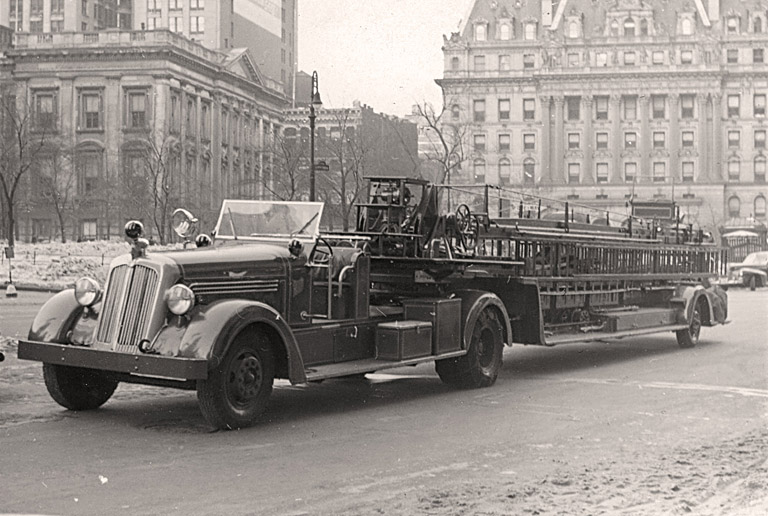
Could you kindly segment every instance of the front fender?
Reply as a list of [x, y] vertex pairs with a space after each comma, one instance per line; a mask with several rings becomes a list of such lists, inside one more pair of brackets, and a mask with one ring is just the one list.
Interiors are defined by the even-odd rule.
[[272, 307], [260, 302], [244, 300], [222, 300], [202, 307], [194, 313], [188, 323], [183, 325], [171, 324], [164, 327], [158, 334], [151, 346], [152, 352], [167, 355], [186, 358], [204, 358], [208, 361], [209, 370], [217, 367], [228, 350], [233, 339], [238, 333], [251, 324], [262, 324], [267, 326], [279, 337], [280, 343], [286, 355], [289, 380], [293, 383], [302, 383], [306, 382], [303, 360], [294, 336], [285, 319]]
[[452, 293], [462, 300], [461, 312], [462, 316], [462, 332], [463, 338], [462, 349], [468, 349], [475, 323], [483, 309], [489, 306], [493, 306], [498, 309], [502, 316], [502, 323], [504, 331], [504, 341], [509, 347], [512, 344], [513, 336], [508, 314], [506, 308], [500, 298], [494, 294], [490, 292], [475, 290], [465, 290]]
[[31, 325], [28, 335], [29, 340], [42, 342], [59, 343], [69, 343], [68, 333], [85, 309], [76, 301], [73, 289], [67, 289], [56, 294], [46, 301], [36, 315]]
[[764, 279], [768, 277], [768, 273], [762, 270], [753, 268], [745, 267], [738, 270], [745, 276], [747, 275], [751, 275], [758, 276], [764, 278]]

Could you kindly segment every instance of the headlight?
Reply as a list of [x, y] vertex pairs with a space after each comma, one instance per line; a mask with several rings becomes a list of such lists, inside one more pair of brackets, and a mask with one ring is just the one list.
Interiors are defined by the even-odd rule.
[[190, 288], [182, 284], [176, 284], [167, 290], [166, 295], [166, 302], [169, 309], [174, 315], [182, 315], [188, 312], [194, 305], [194, 294]]
[[98, 283], [94, 280], [88, 277], [84, 277], [77, 280], [75, 284], [75, 297], [78, 303], [83, 306], [91, 306], [101, 299], [101, 289]]

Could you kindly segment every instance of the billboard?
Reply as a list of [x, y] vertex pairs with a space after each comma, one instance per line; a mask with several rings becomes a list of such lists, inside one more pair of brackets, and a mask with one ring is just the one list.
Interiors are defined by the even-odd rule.
[[279, 38], [282, 36], [282, 22], [281, 3], [275, 0], [234, 0], [234, 12], [250, 22], [263, 28]]

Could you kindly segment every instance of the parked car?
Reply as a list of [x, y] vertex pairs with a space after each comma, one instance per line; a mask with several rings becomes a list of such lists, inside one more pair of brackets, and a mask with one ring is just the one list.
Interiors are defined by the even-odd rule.
[[768, 251], [759, 251], [747, 255], [743, 262], [730, 265], [727, 280], [724, 286], [748, 286], [752, 291], [756, 288], [768, 285]]

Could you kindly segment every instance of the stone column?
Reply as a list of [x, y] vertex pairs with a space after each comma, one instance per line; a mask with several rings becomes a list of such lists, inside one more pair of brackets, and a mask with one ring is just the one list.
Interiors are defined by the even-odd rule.
[[707, 98], [705, 94], [699, 94], [697, 97], [698, 121], [698, 133], [697, 137], [699, 158], [699, 170], [703, 172], [704, 181], [708, 181], [711, 178], [718, 178], [721, 171], [714, 170], [710, 158], [710, 152], [708, 148], [711, 144], [711, 137], [708, 129], [709, 125], [707, 119]]
[[[258, 186], [258, 194], [260, 199], [263, 199], [265, 190], [263, 181], [264, 165], [264, 153], [265, 151], [264, 146], [265, 142], [264, 137], [264, 121], [263, 117], [259, 116], [258, 121]], [[296, 136], [300, 139], [300, 134]]]
[[647, 95], [640, 95], [638, 99], [641, 121], [640, 140], [638, 143], [638, 148], [640, 152], [640, 161], [639, 165], [638, 176], [647, 178], [652, 177], [652, 168], [650, 160], [651, 148], [651, 141], [650, 116], [649, 112], [650, 104], [650, 97]]
[[[541, 175], [539, 183], [547, 183], [551, 182], [552, 176], [552, 144], [552, 129], [551, 96], [540, 96], [539, 98], [542, 109], [542, 132], [541, 141], [538, 147], [538, 153], [541, 157]], [[521, 182], [523, 177], [521, 174]]]
[[551, 161], [551, 169], [550, 178], [553, 184], [564, 184], [565, 180], [563, 171], [564, 155], [564, 96], [558, 96], [554, 98], [555, 117], [554, 140], [554, 155]]
[[584, 169], [581, 182], [584, 184], [595, 184], [595, 172], [593, 169], [594, 136], [593, 127], [593, 100], [591, 96], [586, 95], [582, 97], [582, 110], [584, 114], [584, 131], [582, 145], [584, 154], [583, 167]]
[[611, 132], [609, 136], [610, 146], [612, 156], [611, 175], [609, 181], [612, 183], [624, 183], [624, 172], [622, 169], [622, 161], [621, 157], [623, 146], [623, 137], [621, 129], [621, 111], [620, 109], [621, 95], [617, 94], [612, 94], [609, 100], [609, 115], [611, 123]]
[[679, 147], [681, 138], [679, 128], [679, 94], [675, 93], [669, 95], [669, 106], [670, 110], [669, 117], [670, 122], [669, 127], [668, 140], [668, 146], [670, 157], [670, 163], [669, 168], [670, 176], [674, 183], [680, 183], [681, 179], [679, 175]]
[[721, 178], [723, 173], [723, 143], [724, 137], [722, 127], [722, 95], [718, 93], [712, 94], [712, 123], [713, 121], [712, 133], [711, 157], [710, 158], [711, 168], [709, 175], [705, 175], [703, 179], [705, 182], [715, 179]]

